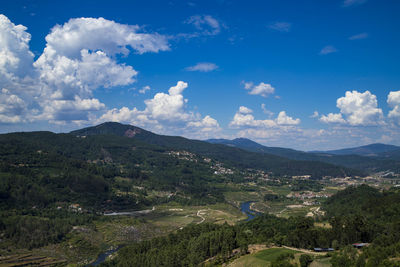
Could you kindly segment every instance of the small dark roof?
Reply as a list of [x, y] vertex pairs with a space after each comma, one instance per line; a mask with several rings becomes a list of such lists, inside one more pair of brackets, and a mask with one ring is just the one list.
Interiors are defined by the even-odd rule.
[[314, 248], [314, 251], [326, 252], [327, 251], [334, 251], [334, 249], [332, 248]]
[[352, 246], [359, 247], [363, 247], [368, 245], [368, 243], [355, 243], [351, 245], [354, 245]]

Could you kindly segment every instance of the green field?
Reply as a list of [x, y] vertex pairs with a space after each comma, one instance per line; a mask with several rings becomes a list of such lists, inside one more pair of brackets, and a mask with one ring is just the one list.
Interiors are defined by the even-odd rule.
[[286, 253], [293, 254], [293, 255], [299, 252], [292, 250], [284, 248], [272, 248], [270, 249], [264, 250], [254, 254], [254, 258], [255, 257], [264, 261], [266, 261], [271, 262], [275, 260], [281, 255]]
[[[230, 267], [239, 267], [244, 266], [249, 267], [253, 267], [270, 266], [272, 262], [276, 260], [280, 255], [290, 253], [288, 254], [293, 254], [295, 258], [290, 263], [295, 263], [299, 265], [299, 259], [303, 252], [285, 248], [270, 248], [268, 249], [262, 250], [256, 253], [243, 256], [235, 260], [228, 265]], [[325, 257], [323, 258], [318, 258], [313, 261], [310, 265], [310, 267], [331, 267], [330, 261], [331, 257]]]
[[[269, 249], [263, 250], [253, 254], [247, 255], [244, 256], [234, 261], [230, 264], [227, 266], [234, 267], [244, 266], [249, 267], [268, 266], [281, 255], [283, 254], [287, 254], [287, 253], [295, 255], [296, 254], [301, 254], [301, 252], [289, 249], [283, 248], [271, 248]], [[298, 258], [296, 257], [295, 261]]]

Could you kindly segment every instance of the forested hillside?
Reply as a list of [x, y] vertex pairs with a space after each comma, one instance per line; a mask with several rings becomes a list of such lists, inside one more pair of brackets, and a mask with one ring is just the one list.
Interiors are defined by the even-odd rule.
[[115, 136], [123, 136], [142, 141], [151, 144], [174, 150], [186, 150], [206, 157], [210, 157], [238, 168], [250, 168], [261, 169], [272, 173], [276, 175], [304, 175], [308, 174], [315, 177], [330, 176], [340, 176], [365, 175], [364, 171], [340, 167], [316, 161], [292, 160], [282, 157], [264, 153], [261, 157], [258, 153], [248, 151], [238, 148], [215, 144], [196, 140], [192, 140], [181, 137], [168, 136], [158, 135], [130, 125], [123, 125], [118, 123], [108, 122], [100, 125], [71, 132], [71, 134], [78, 136], [106, 135]]
[[399, 173], [400, 171], [400, 151], [398, 147], [389, 145], [377, 144], [356, 148], [333, 151], [306, 152], [296, 150], [287, 148], [273, 147], [264, 146], [245, 138], [238, 138], [233, 140], [221, 139], [210, 139], [206, 141], [215, 144], [223, 144], [227, 146], [239, 148], [249, 151], [254, 152], [274, 155], [294, 160], [326, 162], [332, 164], [360, 170], [363, 170], [371, 173], [381, 171], [386, 171], [390, 170]]

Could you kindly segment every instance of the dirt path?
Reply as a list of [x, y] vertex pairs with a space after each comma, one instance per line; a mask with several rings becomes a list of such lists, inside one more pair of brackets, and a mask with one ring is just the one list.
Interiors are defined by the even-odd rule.
[[278, 214], [282, 214], [283, 212], [287, 210], [287, 208], [285, 208], [278, 213]]
[[324, 255], [327, 253], [325, 252], [317, 252], [310, 250], [292, 247], [281, 245], [283, 246], [267, 246], [263, 244], [252, 244], [248, 246], [248, 250], [250, 254], [252, 254], [262, 250], [273, 248], [284, 248], [301, 252], [309, 254], [318, 255]]
[[197, 212], [197, 216], [201, 218], [202, 220], [196, 224], [200, 224], [204, 222], [205, 220], [205, 219], [202, 215], [204, 214], [200, 213], [207, 210], [198, 210]]
[[285, 248], [298, 251], [310, 254], [317, 255], [326, 255], [327, 252], [317, 252], [310, 250], [298, 248], [292, 247], [290, 247], [282, 245], [283, 248]]

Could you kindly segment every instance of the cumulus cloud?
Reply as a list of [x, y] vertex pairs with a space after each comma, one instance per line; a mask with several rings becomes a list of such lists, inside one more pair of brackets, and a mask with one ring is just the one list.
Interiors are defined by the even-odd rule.
[[15, 123], [22, 122], [28, 107], [34, 96], [38, 94], [37, 82], [35, 81], [36, 75], [33, 65], [34, 56], [29, 47], [29, 43], [31, 36], [27, 31], [26, 27], [22, 25], [15, 25], [5, 16], [0, 14], [0, 99], [0, 122], [7, 123]]
[[253, 112], [251, 109], [244, 106], [240, 106], [239, 109], [239, 113], [244, 114], [249, 114]]
[[285, 32], [289, 32], [291, 29], [292, 24], [287, 22], [274, 22], [276, 23], [272, 23], [267, 27], [269, 28], [276, 31]]
[[188, 86], [187, 82], [178, 81], [176, 85], [169, 88], [168, 93], [162, 93], [162, 92], [155, 94], [153, 98], [145, 100], [144, 102], [146, 106], [144, 110], [138, 110], [137, 108], [129, 109], [127, 106], [120, 109], [113, 109], [109, 110], [100, 117], [96, 122], [113, 121], [128, 123], [148, 128], [163, 133], [171, 133], [178, 129], [179, 129], [188, 135], [195, 136], [195, 132], [218, 132], [220, 129], [218, 122], [208, 115], [202, 118], [201, 115], [187, 110], [185, 106], [188, 100], [183, 97], [183, 92]]
[[91, 52], [86, 49], [82, 49], [80, 59], [73, 59], [59, 55], [50, 58], [44, 53], [34, 64], [36, 68], [40, 71], [40, 78], [43, 85], [43, 90], [54, 99], [72, 99], [77, 95], [84, 97], [89, 97], [96, 88], [103, 87], [108, 88], [121, 85], [127, 85], [133, 83], [137, 72], [130, 66], [118, 63], [102, 51]]
[[294, 119], [291, 117], [287, 115], [285, 111], [281, 111], [276, 119], [277, 124], [280, 125], [296, 125], [300, 124], [300, 119]]
[[267, 97], [275, 92], [275, 88], [270, 85], [272, 84], [267, 84], [263, 82], [261, 82], [257, 85], [253, 85], [255, 84], [252, 82], [243, 82], [245, 90], [249, 90], [249, 92], [248, 93], [252, 95], [260, 95], [264, 97]]
[[187, 124], [188, 127], [198, 129], [203, 132], [209, 132], [214, 131], [219, 128], [219, 125], [217, 121], [208, 115], [201, 120], [199, 121], [192, 121]]
[[367, 37], [369, 36], [368, 33], [359, 33], [361, 34], [357, 34], [349, 37], [349, 40], [357, 40], [369, 38]]
[[147, 52], [155, 52], [167, 50], [169, 49], [166, 37], [156, 34], [138, 33], [141, 27], [121, 24], [102, 18], [78, 18], [76, 19], [71, 19], [63, 25], [56, 25], [46, 37], [46, 46], [42, 54], [34, 64], [41, 74], [40, 76], [43, 83], [47, 84], [51, 91], [55, 88], [57, 96], [64, 98], [73, 98], [75, 94], [86, 97], [91, 95], [91, 92], [98, 87], [108, 87], [128, 85], [134, 82], [137, 73], [132, 67], [117, 63], [113, 56], [117, 54], [128, 55], [130, 47], [140, 54]]
[[[320, 119], [318, 119], [322, 122], [327, 123], [341, 123], [343, 124], [347, 122], [343, 119], [342, 114], [338, 113], [337, 114], [331, 113], [327, 114], [329, 115], [321, 115]], [[318, 117], [318, 114], [317, 115]]]
[[207, 62], [200, 62], [202, 63], [197, 63], [196, 65], [185, 68], [185, 70], [189, 71], [193, 71], [208, 72], [218, 69], [218, 66], [216, 64]]
[[220, 33], [221, 31], [221, 23], [215, 18], [210, 15], [194, 15], [189, 18], [185, 23], [194, 25], [196, 29], [200, 31], [202, 35], [216, 35]]
[[327, 123], [343, 123], [348, 124], [354, 126], [365, 126], [378, 125], [383, 124], [383, 115], [382, 111], [378, 106], [377, 100], [376, 96], [372, 94], [368, 91], [361, 93], [357, 91], [347, 91], [344, 97], [337, 99], [337, 104], [336, 106], [340, 109], [340, 113], [335, 114], [331, 113], [326, 116], [324, 115], [321, 116], [320, 121]]
[[25, 77], [31, 74], [34, 55], [29, 48], [29, 43], [31, 39], [31, 35], [27, 32], [27, 28], [22, 25], [15, 25], [4, 15], [0, 14], [0, 82], [4, 85]]
[[3, 123], [15, 123], [23, 121], [23, 117], [22, 115], [27, 112], [26, 111], [27, 106], [25, 102], [19, 97], [16, 95], [10, 93], [7, 89], [3, 88], [1, 91], [0, 98], [0, 122]]
[[329, 45], [324, 47], [323, 47], [320, 52], [319, 54], [321, 55], [325, 55], [337, 52], [337, 49], [333, 46]]
[[54, 123], [63, 123], [67, 121], [85, 121], [89, 120], [89, 112], [94, 111], [99, 111], [105, 109], [105, 104], [101, 103], [99, 100], [94, 98], [82, 99], [78, 96], [75, 96], [73, 100], [57, 100], [59, 99], [44, 101], [44, 107], [43, 111], [40, 115], [36, 116], [36, 119], [44, 119]]
[[[48, 120], [52, 122], [81, 121], [93, 116], [93, 112], [103, 110], [106, 106], [93, 96], [93, 92], [99, 88], [109, 88], [128, 85], [134, 83], [137, 72], [132, 66], [122, 64], [117, 62], [117, 55], [128, 55], [131, 50], [139, 54], [169, 50], [167, 37], [154, 33], [142, 33], [140, 27], [136, 25], [126, 25], [102, 18], [81, 18], [71, 19], [63, 25], [55, 25], [46, 37], [46, 46], [38, 59], [34, 63], [34, 56], [29, 47], [30, 35], [25, 26], [13, 24], [5, 15], [0, 15], [0, 88], [7, 88], [0, 92], [0, 100], [2, 107], [0, 115], [14, 118], [7, 121], [19, 122], [26, 118], [30, 121], [41, 120]], [[6, 97], [12, 99], [13, 104], [5, 102]]]
[[400, 91], [391, 91], [388, 96], [387, 101], [388, 105], [393, 109], [389, 111], [388, 117], [396, 122], [400, 125]]
[[101, 18], [77, 18], [71, 19], [63, 25], [56, 25], [46, 37], [46, 46], [44, 54], [50, 56], [54, 51], [58, 55], [65, 56], [69, 58], [79, 58], [82, 49], [89, 49], [93, 51], [100, 50], [104, 51], [107, 55], [124, 54], [129, 54], [129, 46], [133, 48], [137, 53], [142, 54], [146, 52], [155, 52], [164, 51], [169, 49], [168, 43], [166, 37], [155, 33], [150, 34], [146, 33], [138, 33], [142, 29], [137, 25], [127, 25], [114, 22], [114, 21]]
[[183, 108], [187, 100], [183, 98], [182, 91], [188, 87], [188, 84], [182, 81], [179, 81], [176, 86], [171, 87], [168, 92], [169, 94], [162, 93], [158, 93], [151, 99], [145, 100], [146, 109], [154, 119], [163, 121], [187, 121], [191, 116], [191, 114], [183, 112]]
[[241, 106], [234, 116], [233, 120], [230, 123], [230, 127], [235, 128], [251, 127], [258, 128], [271, 128], [283, 126], [291, 126], [300, 124], [300, 119], [294, 119], [287, 115], [285, 111], [281, 111], [278, 115], [276, 119], [256, 120], [252, 114], [252, 110], [244, 106]]

